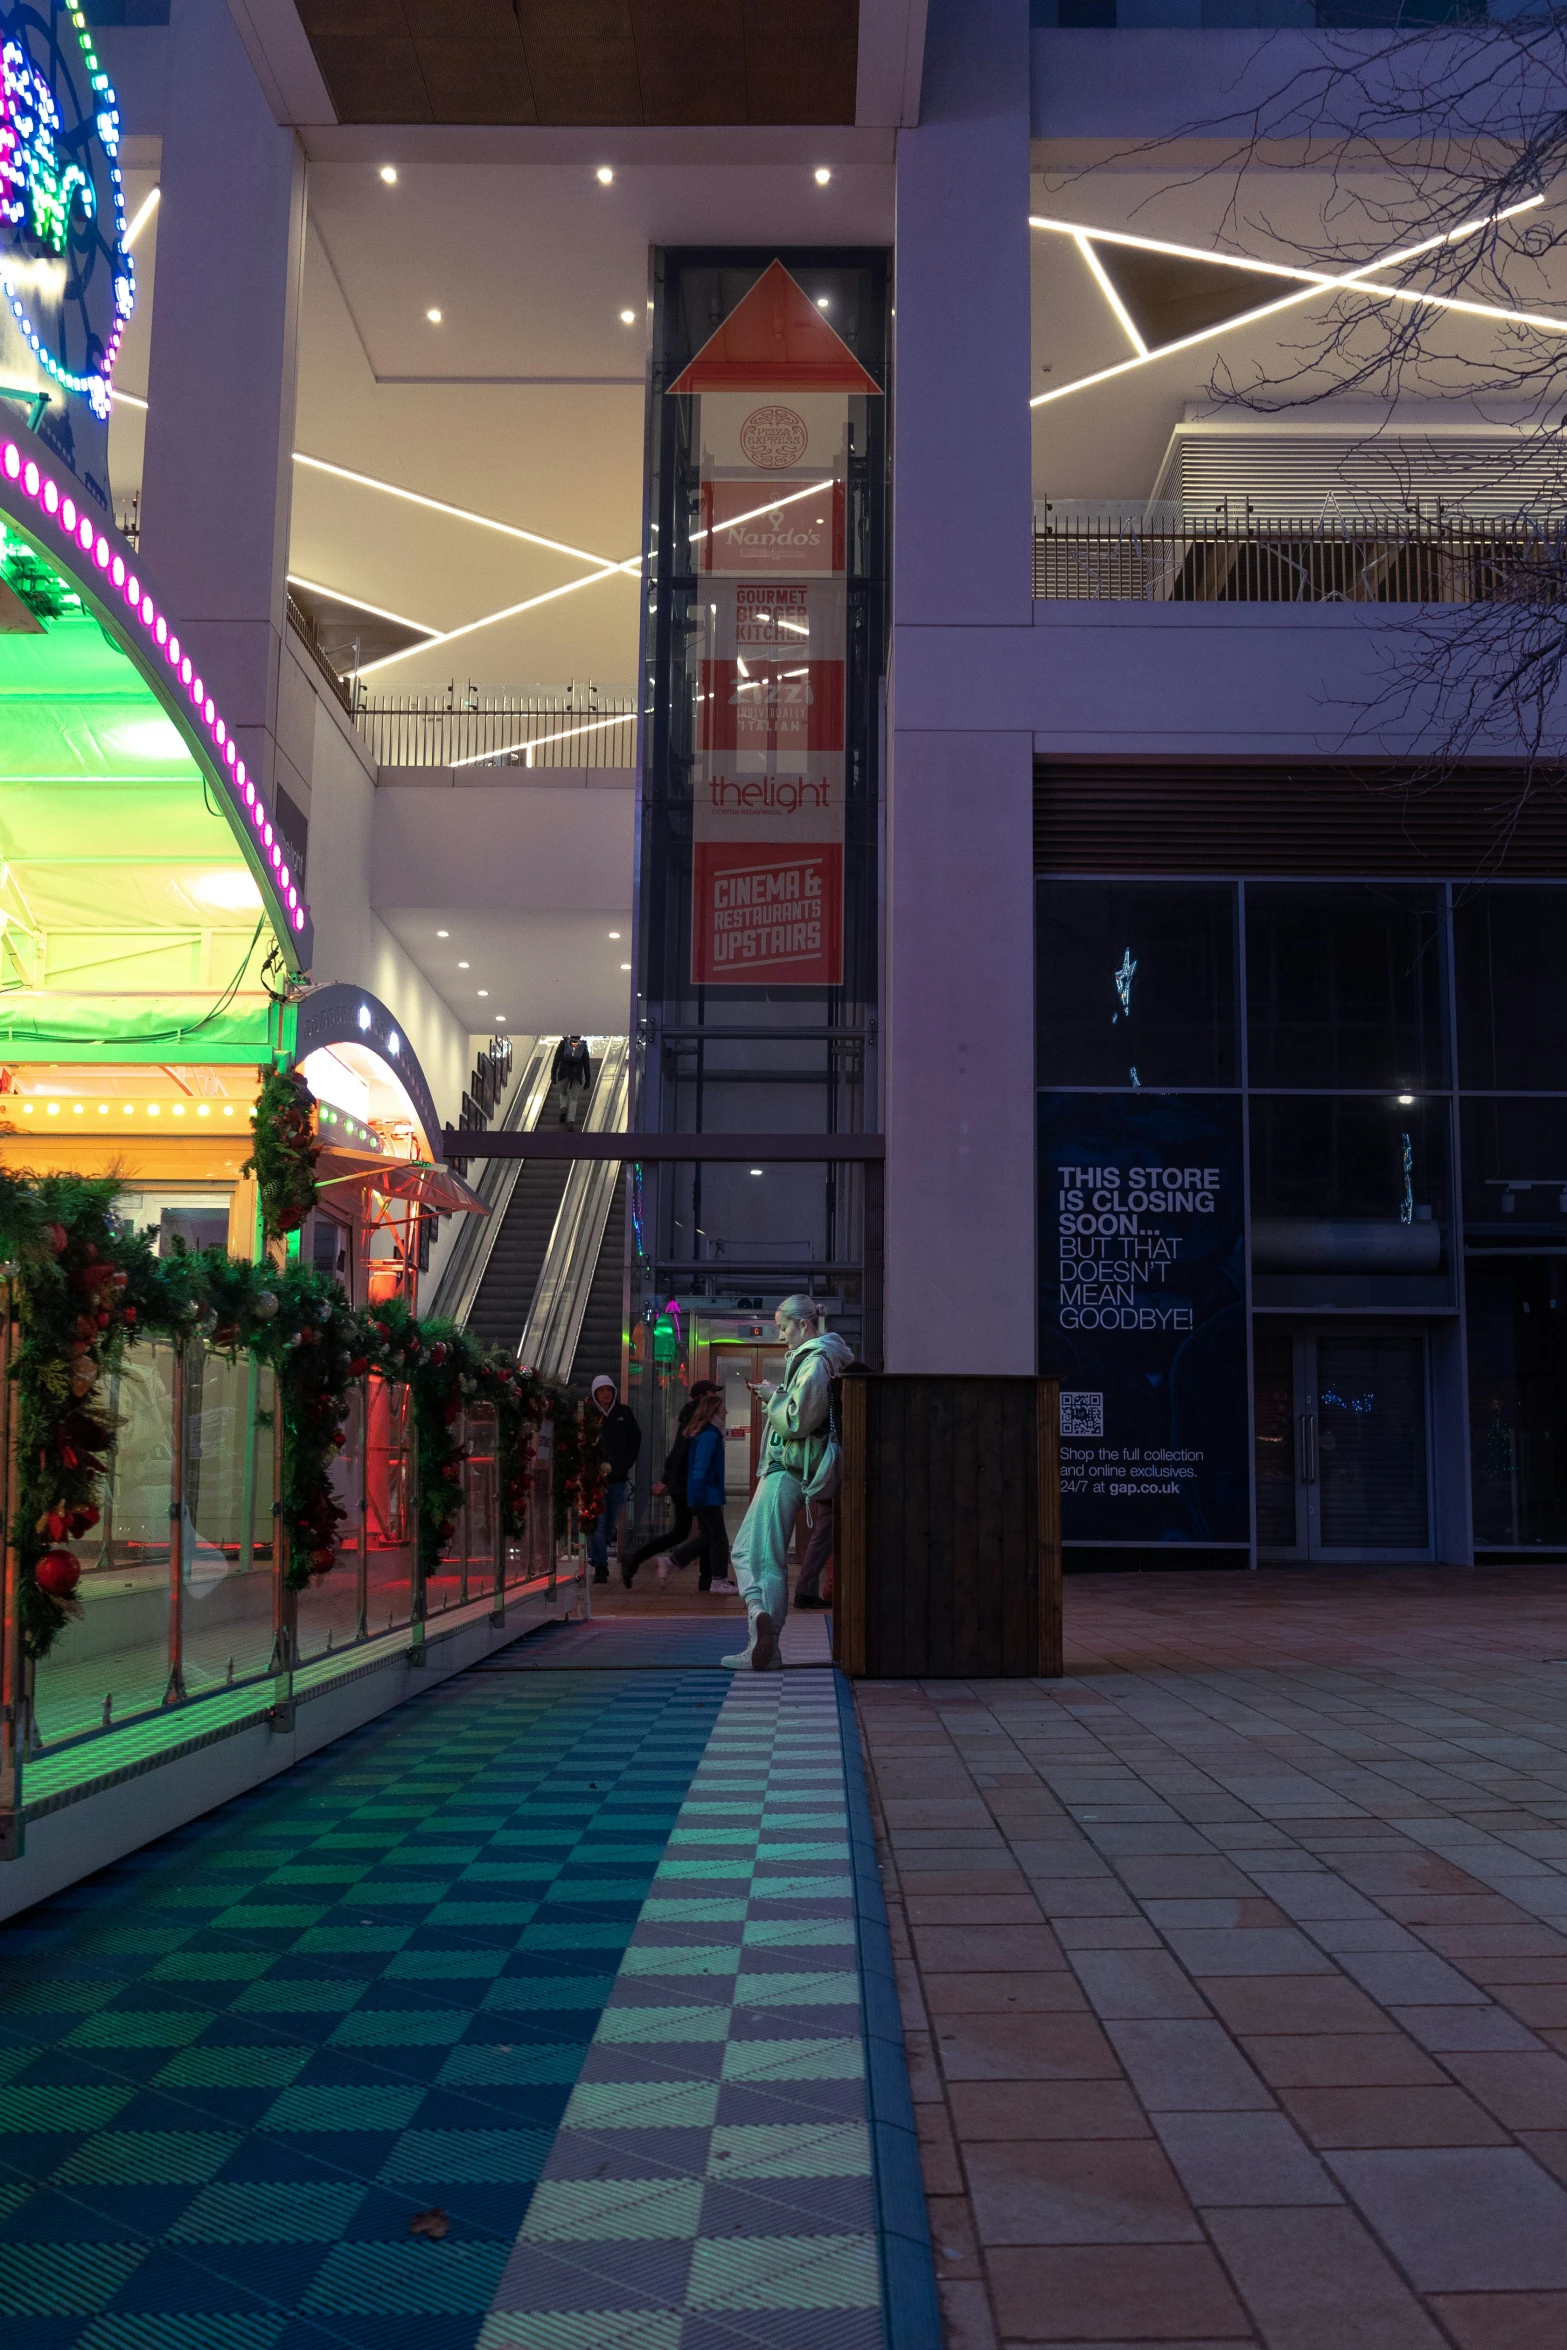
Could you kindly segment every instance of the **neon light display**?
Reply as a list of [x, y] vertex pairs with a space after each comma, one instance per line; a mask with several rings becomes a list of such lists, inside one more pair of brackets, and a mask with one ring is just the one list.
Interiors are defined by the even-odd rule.
[[127, 249], [119, 106], [80, 9], [0, 0], [0, 288], [33, 357], [48, 377], [66, 391], [83, 396], [100, 422], [109, 416], [111, 374], [135, 300], [134, 264]]
[[113, 592], [122, 598], [128, 618], [167, 665], [171, 684], [183, 689], [189, 700], [193, 724], [203, 729], [212, 743], [211, 757], [257, 837], [263, 865], [270, 868], [271, 885], [293, 931], [304, 931], [309, 912], [287, 867], [263, 805], [233, 736], [179, 638], [134, 569], [134, 551], [80, 509], [74, 497], [13, 439], [0, 440], [0, 476], [36, 505], [42, 518], [55, 525], [81, 568], [90, 563], [101, 576], [94, 589], [106, 599]]

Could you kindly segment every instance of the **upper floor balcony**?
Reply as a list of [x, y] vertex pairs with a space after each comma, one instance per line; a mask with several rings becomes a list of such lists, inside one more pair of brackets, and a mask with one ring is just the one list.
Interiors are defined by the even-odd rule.
[[1195, 512], [1167, 500], [1134, 508], [1090, 501], [1036, 502], [1033, 575], [1035, 599], [1115, 602], [1441, 604], [1556, 599], [1563, 591], [1567, 521], [1547, 515], [1481, 516], [1424, 506], [1289, 516], [1256, 512], [1249, 503]]

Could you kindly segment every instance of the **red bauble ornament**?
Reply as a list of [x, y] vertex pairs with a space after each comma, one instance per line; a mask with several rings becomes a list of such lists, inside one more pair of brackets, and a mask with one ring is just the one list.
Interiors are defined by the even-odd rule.
[[81, 1563], [70, 1551], [56, 1548], [45, 1552], [38, 1562], [35, 1571], [35, 1579], [39, 1588], [52, 1598], [64, 1601], [72, 1596], [80, 1579]]
[[57, 1222], [49, 1222], [42, 1227], [42, 1238], [55, 1255], [63, 1253], [68, 1243], [68, 1235], [65, 1227]]

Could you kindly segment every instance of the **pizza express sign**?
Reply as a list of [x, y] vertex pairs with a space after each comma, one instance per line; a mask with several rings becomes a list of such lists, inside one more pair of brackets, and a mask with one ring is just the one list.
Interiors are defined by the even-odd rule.
[[[102, 467], [114, 364], [134, 303], [134, 269], [127, 247], [119, 106], [81, 10], [46, 0], [0, 0], [0, 351], [0, 391], [32, 394], [37, 405], [37, 428], [86, 479], [82, 456]], [[98, 428], [87, 453], [75, 449], [72, 424], [86, 424], [79, 401]]]

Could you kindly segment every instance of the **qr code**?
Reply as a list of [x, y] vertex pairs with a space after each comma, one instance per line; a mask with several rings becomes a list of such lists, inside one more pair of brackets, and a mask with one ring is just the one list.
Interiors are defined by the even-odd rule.
[[1060, 1396], [1060, 1435], [1064, 1438], [1101, 1437], [1104, 1433], [1104, 1398], [1102, 1392], [1063, 1391]]

